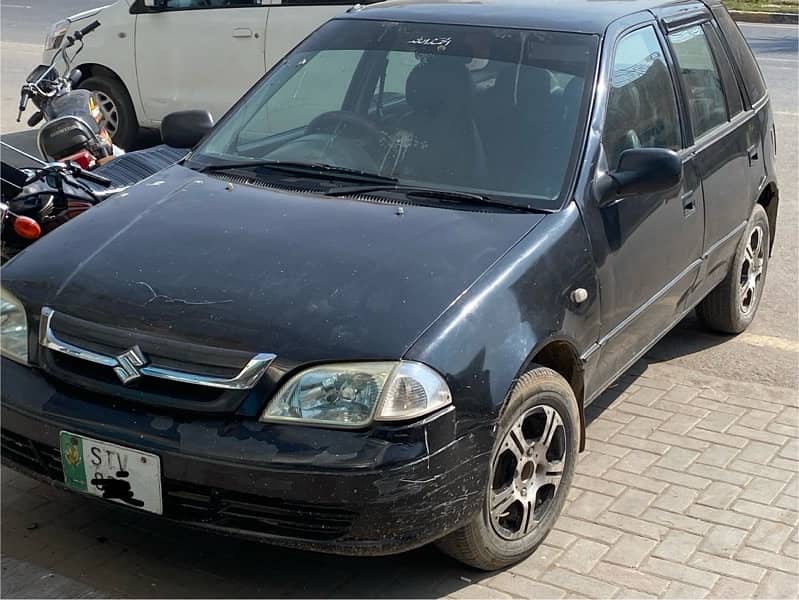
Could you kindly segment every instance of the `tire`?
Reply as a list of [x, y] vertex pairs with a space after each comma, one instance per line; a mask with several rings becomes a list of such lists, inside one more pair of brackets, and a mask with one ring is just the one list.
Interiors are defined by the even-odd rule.
[[[579, 413], [575, 395], [566, 380], [551, 369], [534, 365], [517, 383], [500, 417], [483, 508], [468, 524], [439, 540], [436, 545], [444, 553], [469, 566], [488, 571], [503, 568], [525, 559], [541, 544], [554, 525], [563, 507], [573, 478], [579, 443]], [[533, 511], [534, 516], [538, 511], [539, 522], [530, 528], [524, 528], [526, 513], [523, 501], [537, 506]], [[516, 444], [510, 432], [517, 433], [526, 438], [524, 444]], [[551, 419], [555, 427], [550, 436], [545, 435]], [[546, 436], [551, 440], [548, 451], [542, 442]], [[561, 474], [558, 483], [553, 483], [558, 467]], [[500, 507], [492, 517], [491, 504]], [[516, 499], [505, 507], [512, 495]], [[545, 463], [551, 468], [543, 469]]]
[[770, 233], [767, 215], [763, 207], [757, 203], [752, 212], [728, 272], [724, 280], [700, 302], [696, 309], [697, 314], [702, 323], [708, 328], [719, 333], [736, 334], [743, 332], [753, 320], [761, 299], [768, 267], [770, 246]]
[[80, 82], [79, 87], [94, 92], [96, 96], [105, 120], [105, 126], [115, 145], [127, 150], [132, 149], [138, 138], [139, 128], [134, 107], [125, 86], [115, 78], [102, 75], [96, 75], [87, 78]]

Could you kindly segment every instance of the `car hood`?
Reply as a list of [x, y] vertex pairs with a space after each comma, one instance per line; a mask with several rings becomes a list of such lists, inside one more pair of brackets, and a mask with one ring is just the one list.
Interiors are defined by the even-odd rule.
[[22, 300], [35, 316], [43, 305], [86, 320], [205, 345], [272, 354], [296, 362], [401, 357], [417, 337], [489, 267], [544, 217], [540, 213], [482, 212], [410, 205], [403, 206], [369, 199], [330, 198], [235, 184], [176, 165], [108, 200], [36, 242], [3, 268], [3, 285]]

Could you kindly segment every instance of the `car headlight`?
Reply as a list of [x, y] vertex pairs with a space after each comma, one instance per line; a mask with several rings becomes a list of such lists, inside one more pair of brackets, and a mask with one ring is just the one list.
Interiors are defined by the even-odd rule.
[[451, 393], [444, 379], [435, 371], [421, 363], [401, 361], [330, 364], [311, 368], [292, 377], [277, 393], [261, 416], [261, 421], [291, 421], [355, 427], [363, 426], [374, 420], [404, 420], [418, 417], [451, 404]]
[[46, 37], [44, 51], [50, 51], [60, 48], [61, 45], [68, 30], [69, 25], [69, 21], [65, 20], [56, 23], [52, 26]]
[[24, 308], [18, 299], [4, 289], [0, 287], [0, 354], [10, 359], [24, 364], [28, 363], [28, 332], [26, 315]]

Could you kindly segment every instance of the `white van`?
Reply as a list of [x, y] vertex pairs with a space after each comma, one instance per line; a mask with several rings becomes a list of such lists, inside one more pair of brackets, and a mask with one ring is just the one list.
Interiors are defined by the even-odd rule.
[[116, 144], [124, 148], [133, 145], [140, 128], [158, 127], [163, 116], [176, 110], [191, 108], [207, 108], [217, 119], [278, 60], [322, 23], [352, 6], [352, 0], [118, 0], [112, 4], [75, 15], [52, 26], [45, 43], [44, 61], [48, 63], [68, 33], [84, 27], [93, 20], [99, 20], [102, 26], [87, 36], [77, 66], [84, 75], [79, 86], [96, 92], [106, 120], [106, 125]]

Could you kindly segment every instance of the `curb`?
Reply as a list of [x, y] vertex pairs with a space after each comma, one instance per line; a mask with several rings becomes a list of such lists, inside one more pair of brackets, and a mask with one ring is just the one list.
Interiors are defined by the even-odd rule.
[[799, 23], [799, 14], [791, 13], [778, 13], [751, 11], [747, 11], [729, 10], [735, 21], [771, 24], [795, 24]]

